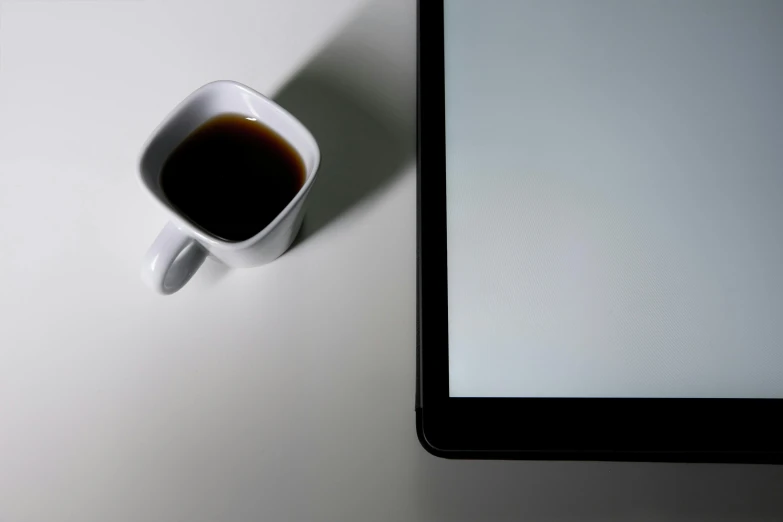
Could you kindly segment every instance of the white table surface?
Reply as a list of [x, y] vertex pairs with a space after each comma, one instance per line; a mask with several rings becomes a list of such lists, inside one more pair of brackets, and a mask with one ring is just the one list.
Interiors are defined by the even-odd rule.
[[[407, 520], [783, 520], [783, 468], [756, 466], [495, 462], [452, 462], [433, 458], [419, 447], [414, 431], [415, 223], [415, 2], [411, 0], [224, 0], [68, 1], [0, 0], [0, 499], [0, 522]], [[237, 80], [274, 96], [314, 130], [325, 158], [301, 241], [277, 262], [257, 270], [227, 271], [210, 261], [182, 292], [166, 298], [155, 295], [139, 281], [140, 259], [165, 219], [135, 179], [137, 153], [150, 131], [178, 101], [203, 83], [220, 78]]]

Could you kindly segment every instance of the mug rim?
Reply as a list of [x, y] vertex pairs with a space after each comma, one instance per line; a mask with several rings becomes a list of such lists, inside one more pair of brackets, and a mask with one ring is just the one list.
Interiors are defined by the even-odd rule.
[[[309, 129], [292, 114], [273, 100], [245, 85], [232, 80], [216, 80], [201, 86], [181, 101], [168, 113], [150, 135], [141, 150], [137, 163], [137, 178], [143, 187], [164, 210], [177, 228], [190, 235], [209, 248], [216, 247], [226, 250], [239, 250], [249, 247], [270, 233], [308, 193], [319, 171], [321, 156], [319, 145]], [[232, 242], [220, 239], [199, 228], [180, 212], [149, 188], [145, 182], [142, 162], [151, 144], [172, 119], [184, 111], [201, 95], [216, 89], [237, 89], [258, 99], [283, 116], [291, 124], [296, 126], [310, 146], [313, 159], [311, 168], [307, 169], [304, 182], [296, 194], [274, 219], [253, 236], [242, 241]], [[211, 115], [198, 123], [196, 128], [220, 114], [238, 114], [254, 118], [258, 115], [234, 111]], [[302, 148], [283, 138], [303, 159]], [[280, 133], [266, 122], [259, 119], [260, 123], [267, 125], [273, 132]]]

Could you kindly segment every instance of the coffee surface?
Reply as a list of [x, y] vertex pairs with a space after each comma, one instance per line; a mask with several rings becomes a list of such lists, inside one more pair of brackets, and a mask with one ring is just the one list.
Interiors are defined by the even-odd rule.
[[305, 165], [297, 151], [283, 138], [267, 126], [241, 115], [225, 114], [208, 120], [194, 131], [173, 151], [164, 164], [160, 176], [161, 189], [171, 205], [198, 227], [209, 234], [225, 241], [238, 242], [251, 238], [273, 221], [302, 188], [305, 178]]

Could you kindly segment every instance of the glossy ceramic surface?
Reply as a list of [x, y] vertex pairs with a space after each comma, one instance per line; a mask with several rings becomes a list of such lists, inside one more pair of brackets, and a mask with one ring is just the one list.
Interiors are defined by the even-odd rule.
[[[320, 160], [320, 150], [312, 134], [292, 115], [273, 101], [248, 87], [234, 81], [216, 81], [199, 88], [176, 107], [154, 132], [143, 149], [139, 165], [139, 174], [143, 186], [167, 212], [170, 219], [144, 257], [142, 268], [142, 278], [149, 287], [163, 294], [169, 294], [181, 289], [198, 269], [209, 254], [229, 267], [240, 268], [258, 266], [274, 260], [285, 252], [294, 240], [302, 224], [306, 200], [316, 176]], [[295, 148], [304, 162], [306, 173], [305, 182], [295, 197], [273, 221], [253, 237], [240, 242], [227, 242], [214, 237], [193, 225], [169, 204], [160, 187], [159, 178], [162, 167], [170, 153], [193, 131], [207, 120], [224, 113], [240, 114], [263, 123], [279, 134]]]

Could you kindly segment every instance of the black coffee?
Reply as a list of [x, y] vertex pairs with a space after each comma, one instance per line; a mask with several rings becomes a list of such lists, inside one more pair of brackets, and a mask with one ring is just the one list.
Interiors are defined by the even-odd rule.
[[208, 120], [189, 135], [172, 153], [163, 165], [160, 177], [161, 188], [168, 202], [199, 228], [220, 239], [236, 242], [250, 238], [267, 226], [286, 206], [302, 187], [305, 177], [305, 167], [302, 159], [289, 143], [268, 127], [240, 115], [226, 114]]

